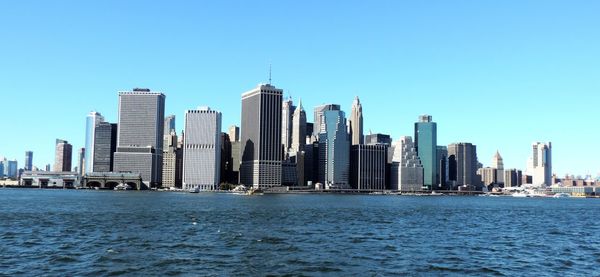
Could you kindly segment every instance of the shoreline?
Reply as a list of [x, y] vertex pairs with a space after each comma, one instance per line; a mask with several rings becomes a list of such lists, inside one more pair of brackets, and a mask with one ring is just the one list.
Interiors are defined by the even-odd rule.
[[[518, 197], [508, 194], [493, 192], [471, 191], [430, 191], [410, 192], [388, 191], [368, 191], [354, 190], [348, 189], [350, 190], [295, 190], [265, 191], [263, 195], [282, 195], [287, 194], [310, 195], [358, 195], [381, 196], [422, 196], [429, 197], [452, 196], [470, 196], [493, 197], [531, 198], [553, 198], [553, 195]], [[22, 186], [7, 185], [3, 186], [0, 186], [0, 189], [27, 189], [50, 190], [74, 190], [97, 191], [114, 191], [116, 190], [104, 189], [82, 188], [73, 188], [51, 187], [41, 188], [34, 186]], [[151, 189], [149, 190], [140, 190], [138, 191], [165, 193], [191, 193], [180, 189], [175, 190], [161, 189]], [[201, 191], [198, 193], [209, 194], [222, 194], [239, 195], [241, 194], [231, 191], [214, 190], [216, 191]], [[590, 196], [571, 196], [566, 198], [600, 198], [600, 196], [588, 195]], [[130, 191], [137, 191], [139, 190], [127, 190]]]

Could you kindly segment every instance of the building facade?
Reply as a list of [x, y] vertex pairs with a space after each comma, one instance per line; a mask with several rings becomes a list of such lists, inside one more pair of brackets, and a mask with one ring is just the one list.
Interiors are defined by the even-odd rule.
[[472, 189], [481, 189], [481, 184], [477, 174], [478, 166], [478, 161], [477, 157], [476, 146], [470, 143], [456, 143], [448, 145], [449, 173], [449, 179], [453, 185], [453, 189], [464, 186], [470, 187]]
[[185, 115], [185, 133], [183, 151], [183, 189], [197, 189], [207, 191], [218, 189], [220, 178], [221, 150], [221, 113], [206, 107], [195, 110], [188, 110]]
[[423, 115], [419, 117], [419, 122], [415, 123], [415, 127], [414, 131], [415, 137], [415, 145], [419, 157], [423, 166], [424, 172], [424, 185], [429, 189], [436, 187], [437, 175], [437, 124], [432, 121], [432, 117], [429, 115]]
[[114, 169], [114, 154], [117, 148], [117, 142], [118, 124], [106, 122], [101, 122], [96, 125], [94, 138], [95, 140], [94, 144], [93, 167], [91, 172], [112, 172]]
[[393, 156], [391, 170], [391, 174], [390, 189], [397, 191], [408, 192], [423, 191], [423, 174], [424, 170], [411, 137], [405, 136], [393, 143]]
[[550, 186], [552, 178], [552, 147], [551, 142], [545, 143], [540, 142], [536, 142], [532, 144], [532, 156], [531, 156], [528, 168], [528, 175], [532, 175], [532, 184], [540, 186]]
[[26, 151], [25, 154], [25, 161], [24, 170], [27, 171], [32, 171], [33, 167], [33, 152], [31, 151]]
[[376, 190], [381, 191], [386, 189], [386, 168], [388, 152], [388, 145], [372, 145], [356, 144], [351, 146], [350, 163], [350, 171], [351, 175], [350, 180], [351, 188], [359, 190]]
[[353, 101], [350, 119], [350, 127], [351, 145], [355, 145], [364, 144], [363, 127], [363, 123], [362, 104], [361, 104], [358, 96], [356, 96], [354, 101]]
[[240, 128], [237, 126], [233, 125], [229, 127], [228, 134], [231, 142], [239, 142], [240, 140]]
[[161, 183], [162, 173], [162, 162], [164, 122], [165, 95], [159, 92], [153, 92], [148, 89], [144, 89], [136, 88], [131, 91], [119, 92], [119, 111], [117, 145], [117, 150], [114, 155], [114, 171], [121, 172], [139, 173], [142, 177], [144, 188], [159, 187]]
[[282, 125], [281, 130], [281, 134], [282, 138], [281, 139], [284, 151], [285, 151], [286, 155], [291, 147], [292, 141], [292, 132], [293, 120], [292, 122], [294, 111], [295, 111], [295, 107], [290, 97], [282, 102], [282, 109], [281, 113], [282, 113], [281, 121]]
[[72, 145], [68, 143], [68, 141], [57, 139], [55, 147], [55, 155], [54, 172], [71, 172], [72, 166]]
[[166, 116], [164, 120], [164, 128], [163, 135], [170, 135], [171, 133], [175, 133], [176, 135], [176, 116], [174, 115], [168, 115], [170, 116]]
[[327, 111], [340, 111], [341, 109], [340, 105], [334, 104], [326, 104], [324, 105], [318, 106], [314, 108], [314, 113], [313, 134], [313, 141], [317, 141], [319, 138], [319, 134], [321, 131], [321, 125], [323, 124], [324, 120], [324, 113]]
[[523, 175], [521, 170], [513, 169], [509, 169], [504, 171], [504, 187], [520, 187], [522, 184]]
[[296, 153], [304, 151], [304, 147], [306, 143], [306, 114], [304, 109], [300, 100], [298, 107], [294, 111], [292, 118], [292, 133], [291, 152]]
[[177, 158], [178, 153], [177, 148], [177, 135], [173, 129], [170, 133], [165, 135], [163, 149], [163, 157], [162, 180], [162, 188], [173, 188], [178, 187], [177, 180], [177, 171], [178, 169]]
[[277, 88], [269, 84], [262, 84], [242, 95], [241, 142], [241, 149], [240, 182], [245, 185], [257, 188], [267, 188], [281, 185], [283, 148], [281, 141], [281, 122], [282, 98], [283, 90]]
[[94, 145], [96, 141], [95, 136], [96, 132], [94, 131], [99, 123], [104, 121], [104, 117], [98, 112], [92, 111], [87, 115], [86, 120], [86, 126], [85, 147], [84, 160], [83, 158], [84, 163], [84, 167], [80, 172], [84, 174], [89, 172], [93, 172], [94, 166], [94, 157], [95, 145]]
[[350, 142], [347, 130], [345, 114], [343, 111], [335, 110], [328, 110], [323, 113], [319, 136], [319, 181], [327, 188], [338, 188], [345, 189], [350, 188], [349, 178], [350, 154]]

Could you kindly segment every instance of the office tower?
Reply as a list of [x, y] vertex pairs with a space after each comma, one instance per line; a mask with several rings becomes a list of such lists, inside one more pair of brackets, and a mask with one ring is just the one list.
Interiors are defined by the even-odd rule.
[[504, 171], [504, 187], [520, 187], [522, 184], [523, 175], [521, 170], [513, 169], [509, 169]]
[[496, 184], [503, 184], [504, 182], [504, 170], [503, 159], [500, 154], [498, 150], [492, 159], [491, 169], [492, 168], [496, 169], [496, 175], [497, 177], [495, 181]]
[[25, 163], [24, 170], [27, 171], [32, 171], [33, 167], [32, 165], [33, 157], [33, 152], [31, 151], [26, 151], [25, 154]]
[[48, 164], [45, 166], [45, 170], [46, 172], [51, 171], [51, 166], [52, 165]]
[[72, 167], [72, 145], [67, 142], [68, 141], [57, 139], [55, 149], [55, 156], [54, 171], [59, 172], [70, 172]]
[[432, 189], [435, 185], [437, 173], [437, 164], [436, 160], [437, 154], [437, 124], [432, 121], [432, 117], [429, 115], [423, 115], [419, 117], [419, 122], [415, 123], [415, 146], [424, 169], [424, 184], [428, 189]]
[[174, 115], [170, 115], [164, 118], [164, 128], [163, 135], [170, 135], [173, 131], [176, 135], [176, 116]]
[[262, 84], [242, 95], [241, 142], [241, 150], [240, 182], [245, 185], [250, 185], [258, 188], [280, 186], [281, 182], [282, 171], [281, 122], [282, 96], [283, 90], [277, 88], [269, 84], [265, 85]]
[[349, 188], [349, 169], [350, 159], [349, 155], [350, 145], [350, 141], [347, 132], [345, 113], [339, 110], [328, 110], [323, 113], [320, 129], [319, 140], [319, 181], [328, 188]]
[[364, 144], [363, 129], [363, 124], [362, 105], [360, 101], [358, 96], [356, 96], [354, 101], [353, 101], [350, 119], [350, 126], [351, 145]]
[[287, 160], [282, 161], [282, 173], [281, 182], [283, 186], [294, 186], [298, 185], [297, 165], [295, 161], [295, 156]]
[[476, 146], [470, 143], [453, 143], [448, 146], [449, 179], [453, 184], [454, 190], [458, 187], [467, 186], [471, 189], [480, 189], [480, 181], [477, 174], [478, 166], [478, 162], [476, 150]]
[[5, 174], [5, 169], [7, 162], [5, 158], [2, 160], [0, 160], [0, 178], [4, 178]]
[[176, 163], [175, 182], [175, 186], [178, 188], [182, 188], [183, 176], [183, 158], [184, 136], [184, 132], [182, 129], [181, 134], [177, 139], [176, 158]]
[[388, 156], [388, 146], [383, 144], [366, 145], [362, 144], [356, 144], [351, 146], [350, 163], [350, 172], [351, 174], [350, 181], [352, 189], [365, 190], [386, 190], [386, 167]]
[[101, 122], [96, 125], [94, 139], [95, 137], [93, 156], [93, 166], [91, 172], [112, 172], [114, 169], [114, 157], [117, 147], [117, 142], [118, 124], [106, 122]]
[[448, 169], [448, 151], [446, 146], [437, 146], [436, 151], [436, 159], [437, 165], [436, 184], [435, 189], [450, 189], [447, 187]]
[[291, 147], [292, 141], [292, 128], [293, 124], [292, 119], [294, 113], [295, 107], [290, 97], [282, 102], [282, 115], [281, 120], [282, 124], [281, 131], [281, 139], [285, 155]]
[[232, 148], [232, 144], [229, 135], [226, 133], [221, 133], [220, 140], [221, 140], [221, 144], [220, 175], [220, 183], [231, 183], [228, 181], [232, 179], [231, 175], [233, 174], [233, 167]]
[[86, 162], [86, 156], [85, 158], [86, 153], [86, 149], [84, 148], [80, 148], [78, 152], [78, 165], [77, 170], [75, 170], [79, 176], [83, 176], [85, 173], [85, 168], [84, 168], [87, 163]]
[[119, 92], [119, 116], [118, 125], [117, 148], [113, 161], [114, 171], [119, 172], [141, 173], [143, 184], [146, 188], [157, 187], [161, 184], [162, 170], [162, 161], [164, 122], [165, 95], [159, 92], [153, 92], [148, 89], [135, 88], [131, 91]]
[[313, 138], [316, 138], [312, 135], [315, 133], [314, 130], [314, 123], [310, 122], [307, 122], [306, 125], [306, 144], [311, 144], [316, 141], [313, 141]]
[[319, 139], [319, 134], [321, 131], [321, 125], [323, 124], [324, 120], [323, 118], [325, 111], [339, 111], [341, 110], [340, 105], [332, 104], [327, 104], [319, 106], [318, 106], [314, 108], [314, 116], [313, 131], [312, 135], [313, 135], [315, 141]]
[[551, 186], [552, 170], [552, 149], [551, 142], [545, 143], [540, 142], [536, 142], [532, 144], [532, 155], [530, 158], [528, 169], [528, 175], [532, 175], [532, 184], [540, 186], [540, 185]]
[[415, 146], [410, 136], [402, 136], [398, 141], [394, 142], [393, 147], [394, 148], [391, 170], [391, 177], [390, 188], [393, 190], [408, 192], [413, 191], [421, 191], [423, 188], [423, 176], [424, 170], [416, 151]]
[[375, 134], [369, 134], [365, 136], [365, 138], [364, 143], [370, 145], [387, 145], [388, 147], [392, 145], [392, 140], [390, 136], [391, 135], [377, 133]]
[[163, 154], [162, 180], [162, 188], [172, 188], [176, 187], [177, 163], [177, 136], [175, 130], [169, 129], [170, 133], [164, 135]]
[[480, 168], [476, 171], [479, 176], [483, 185], [487, 187], [494, 184], [497, 184], [498, 174], [497, 176], [498, 171], [494, 168], [490, 167], [486, 167], [484, 168]]
[[86, 173], [93, 172], [94, 166], [94, 156], [95, 146], [94, 144], [96, 140], [95, 137], [96, 132], [94, 131], [99, 123], [104, 121], [104, 118], [99, 112], [91, 111], [86, 118], [86, 129], [85, 144], [84, 165], [83, 169], [80, 164], [80, 172], [84, 174]]
[[240, 155], [241, 143], [238, 139], [238, 141], [232, 142], [231, 145], [231, 151], [232, 173], [228, 182], [232, 184], [239, 184], [240, 165], [241, 159], [240, 161], [241, 156]]
[[4, 177], [12, 179], [17, 179], [18, 175], [18, 164], [17, 160], [8, 160], [5, 165], [6, 176]]
[[202, 107], [195, 110], [187, 110], [185, 116], [185, 134], [183, 152], [183, 189], [196, 189], [208, 191], [217, 189], [220, 181], [221, 143], [221, 113], [213, 110], [207, 107]]
[[240, 128], [237, 126], [233, 125], [229, 127], [228, 135], [231, 142], [239, 142], [240, 140]]
[[292, 117], [292, 133], [291, 152], [295, 154], [299, 152], [304, 151], [304, 147], [306, 143], [306, 125], [307, 127], [306, 118], [306, 114], [303, 108], [301, 99], [297, 108], [296, 108]]

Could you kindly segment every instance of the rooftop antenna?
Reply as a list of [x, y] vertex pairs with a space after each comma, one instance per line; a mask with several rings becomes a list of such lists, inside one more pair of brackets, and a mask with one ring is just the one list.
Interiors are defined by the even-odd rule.
[[272, 66], [270, 62], [269, 67], [269, 85], [271, 85], [272, 77]]

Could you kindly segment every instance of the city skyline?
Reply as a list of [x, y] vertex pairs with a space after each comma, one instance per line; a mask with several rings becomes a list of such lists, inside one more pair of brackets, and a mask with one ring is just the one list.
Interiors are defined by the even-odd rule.
[[[600, 150], [591, 146], [599, 134], [593, 127], [600, 112], [596, 107], [599, 101], [598, 58], [594, 51], [600, 45], [594, 29], [600, 21], [593, 13], [599, 4], [592, 2], [535, 4], [515, 2], [487, 5], [481, 4], [439, 3], [432, 5], [409, 3], [388, 3], [368, 6], [379, 16], [364, 15], [365, 20], [355, 21], [364, 3], [335, 7], [331, 3], [317, 4], [240, 3], [239, 7], [226, 7], [214, 3], [201, 6], [192, 3], [179, 6], [120, 4], [113, 2], [88, 4], [71, 2], [54, 5], [43, 3], [33, 6], [21, 3], [5, 3], [0, 21], [5, 27], [0, 32], [11, 43], [0, 46], [5, 63], [0, 68], [0, 81], [4, 103], [3, 114], [14, 120], [0, 122], [0, 128], [16, 135], [0, 137], [0, 156], [18, 160], [19, 167], [24, 167], [24, 151], [34, 151], [33, 165], [41, 168], [54, 162], [54, 138], [63, 138], [73, 144], [73, 149], [80, 149], [85, 143], [85, 117], [91, 111], [98, 111], [110, 122], [117, 122], [117, 91], [134, 87], [149, 87], [167, 94], [165, 114], [176, 114], [177, 126], [183, 126], [183, 111], [201, 105], [208, 105], [223, 113], [223, 129], [240, 123], [239, 94], [260, 82], [267, 83], [269, 64], [273, 64], [273, 84], [284, 90], [284, 98], [291, 95], [296, 104], [301, 97], [307, 112], [307, 121], [313, 122], [311, 109], [321, 104], [336, 103], [349, 115], [353, 98], [358, 95], [363, 105], [364, 131], [389, 134], [395, 139], [411, 134], [415, 118], [423, 113], [432, 115], [438, 125], [438, 146], [464, 141], [477, 144], [478, 156], [485, 166], [498, 149], [507, 168], [526, 169], [532, 141], [551, 141], [553, 145], [553, 173], [597, 176], [599, 170], [596, 160]], [[161, 25], [136, 23], [141, 16], [158, 16], [163, 9], [165, 18], [194, 11], [206, 16], [184, 16]], [[279, 24], [248, 22], [252, 11], [272, 11]], [[283, 43], [260, 46], [234, 46], [239, 41], [260, 42], [267, 35]], [[222, 19], [210, 15], [211, 11], [230, 8], [233, 16]], [[153, 41], [143, 47], [124, 46], [121, 41]], [[124, 15], [118, 25], [105, 19], [114, 13]], [[65, 25], [60, 19], [73, 16], [76, 24]], [[310, 14], [315, 22], [304, 22], [302, 14]], [[206, 38], [215, 40], [214, 46], [201, 44]], [[169, 43], [154, 38], [161, 34], [165, 35]], [[207, 22], [215, 22], [211, 29], [201, 27]], [[42, 111], [50, 116], [40, 118], [35, 111]], [[338, 7], [341, 17], [331, 12]], [[536, 13], [535, 23], [528, 17]], [[33, 125], [38, 131], [30, 136]], [[297, 32], [286, 32], [294, 26]], [[94, 32], [83, 32], [90, 27]]]

